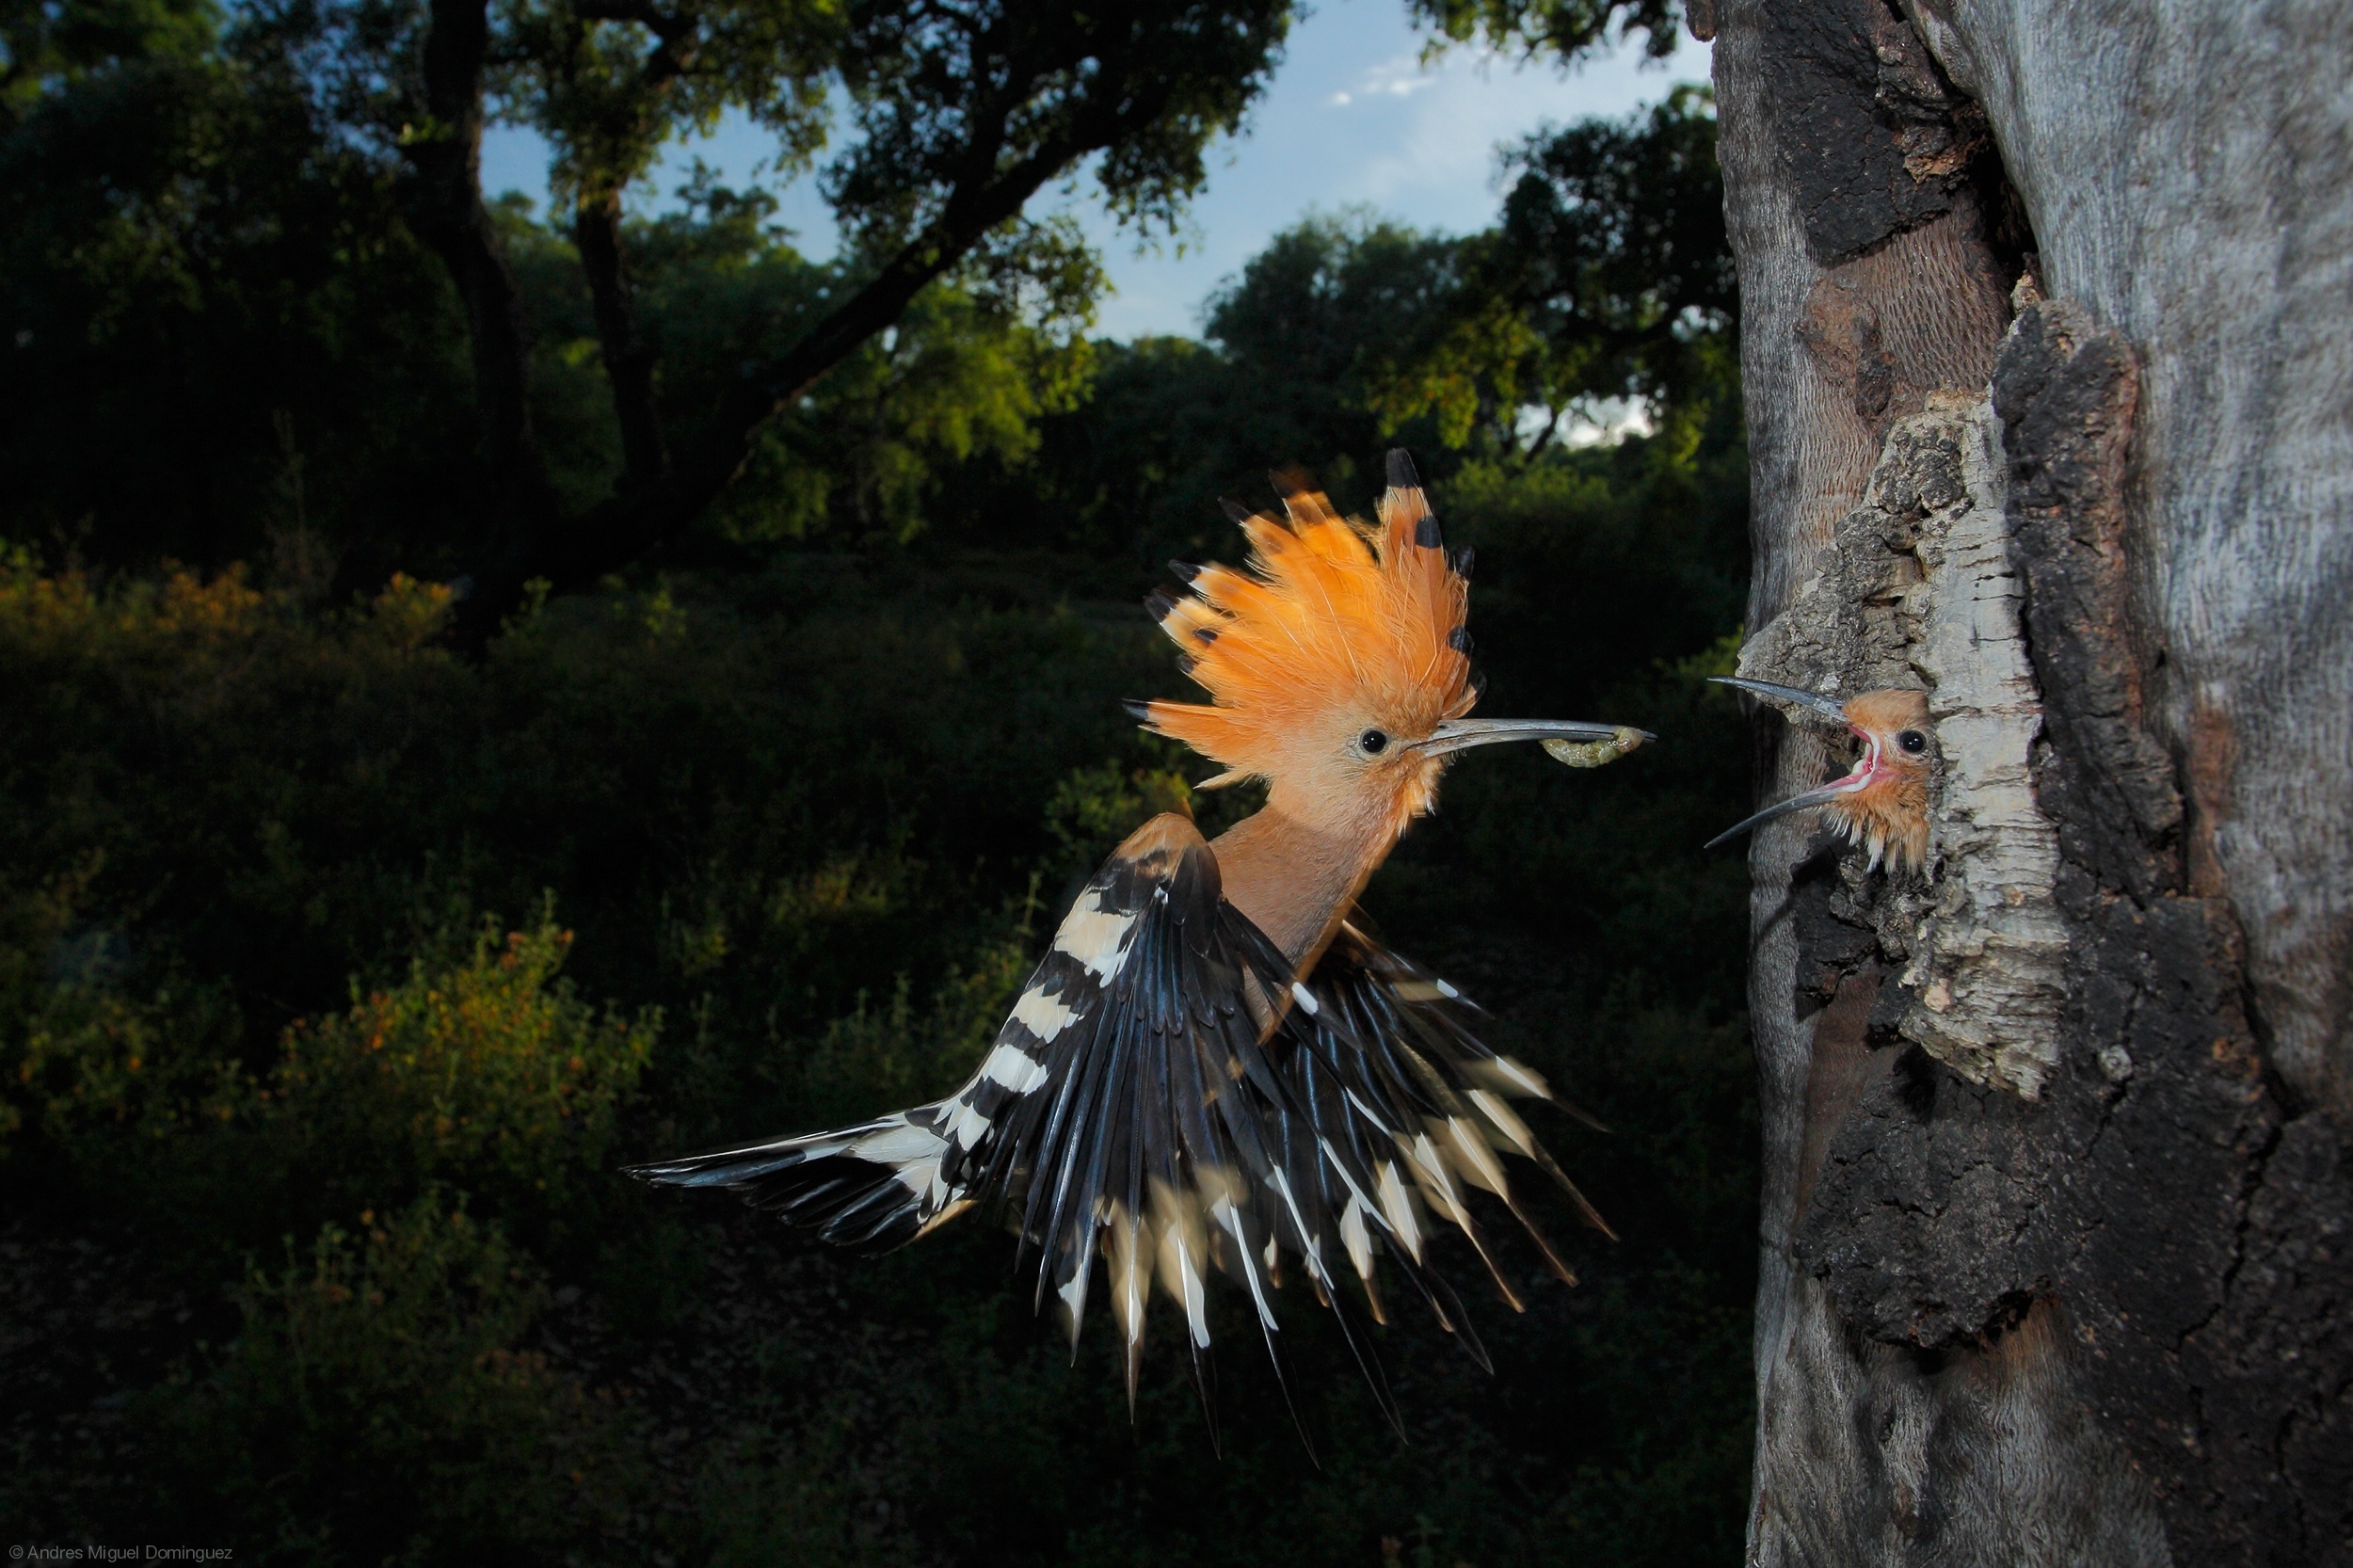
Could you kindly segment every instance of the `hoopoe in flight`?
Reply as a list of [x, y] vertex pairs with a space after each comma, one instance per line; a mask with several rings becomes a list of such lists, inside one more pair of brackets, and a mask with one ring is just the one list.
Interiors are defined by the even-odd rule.
[[1778, 817], [1811, 808], [1822, 808], [1844, 838], [1867, 851], [1870, 870], [1884, 861], [1894, 870], [1916, 869], [1926, 865], [1929, 834], [1929, 797], [1934, 757], [1926, 693], [1897, 688], [1863, 693], [1847, 701], [1795, 687], [1740, 678], [1711, 678], [1714, 681], [1790, 704], [1848, 728], [1864, 743], [1864, 751], [1847, 776], [1764, 808], [1708, 841], [1708, 849]]
[[1075, 1346], [1098, 1267], [1124, 1351], [1131, 1412], [1153, 1287], [1174, 1299], [1214, 1438], [1206, 1289], [1213, 1269], [1245, 1290], [1280, 1379], [1286, 1364], [1273, 1293], [1294, 1265], [1337, 1319], [1385, 1416], [1400, 1419], [1341, 1273], [1352, 1273], [1374, 1320], [1386, 1320], [1377, 1259], [1383, 1255], [1483, 1367], [1489, 1363], [1455, 1293], [1430, 1263], [1434, 1225], [1460, 1227], [1509, 1304], [1521, 1305], [1467, 1200], [1474, 1187], [1503, 1200], [1561, 1278], [1575, 1281], [1516, 1198], [1500, 1155], [1523, 1157], [1563, 1187], [1587, 1223], [1609, 1231], [1509, 1101], [1556, 1098], [1542, 1077], [1473, 1036], [1474, 1008], [1448, 983], [1377, 945], [1348, 920], [1354, 900], [1414, 818], [1433, 810], [1443, 773], [1467, 748], [1538, 740], [1573, 766], [1598, 766], [1654, 738], [1625, 726], [1471, 719], [1466, 556], [1449, 556], [1408, 457], [1393, 452], [1376, 527], [1336, 517], [1319, 493], [1289, 494], [1284, 520], [1231, 507], [1254, 552], [1247, 568], [1176, 567], [1191, 592], [1146, 601], [1210, 702], [1130, 704], [1149, 731], [1181, 740], [1226, 770], [1203, 787], [1264, 779], [1266, 807], [1209, 842], [1185, 815], [1160, 814], [1127, 838], [1079, 896], [975, 1075], [945, 1099], [835, 1130], [751, 1144], [644, 1166], [636, 1174], [664, 1184], [726, 1188], [838, 1245], [879, 1252], [925, 1234], [976, 1206], [1002, 1210], [1039, 1257], [1036, 1300], [1057, 1299]]

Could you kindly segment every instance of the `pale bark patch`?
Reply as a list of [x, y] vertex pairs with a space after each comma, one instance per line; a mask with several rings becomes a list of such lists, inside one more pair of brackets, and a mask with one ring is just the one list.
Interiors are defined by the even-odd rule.
[[1920, 687], [1928, 691], [1940, 757], [1929, 870], [1919, 878], [1897, 877], [1868, 905], [1908, 999], [1897, 1030], [1965, 1078], [2036, 1099], [2057, 1059], [2068, 936], [2053, 898], [2059, 856], [2056, 833], [2036, 801], [2029, 764], [2042, 712], [2021, 622], [2022, 586], [2010, 555], [2000, 424], [1985, 397], [1945, 391], [1929, 396], [1928, 410], [1895, 423], [1860, 504], [1838, 524], [1829, 563], [1742, 651], [1741, 673], [1849, 696], [1872, 688]]

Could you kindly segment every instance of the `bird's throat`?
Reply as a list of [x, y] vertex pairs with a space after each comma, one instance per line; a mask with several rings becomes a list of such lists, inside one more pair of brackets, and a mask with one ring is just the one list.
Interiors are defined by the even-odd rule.
[[1277, 800], [1213, 840], [1225, 899], [1273, 940], [1302, 974], [1310, 969], [1368, 880], [1394, 846], [1397, 831], [1385, 822], [1319, 824], [1288, 812]]

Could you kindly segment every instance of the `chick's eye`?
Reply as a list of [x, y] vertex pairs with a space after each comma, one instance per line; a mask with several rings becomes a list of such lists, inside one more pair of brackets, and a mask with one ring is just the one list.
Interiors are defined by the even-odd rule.
[[1915, 754], [1922, 753], [1926, 749], [1927, 740], [1925, 734], [1917, 729], [1907, 729], [1898, 733], [1897, 739], [1899, 745], [1906, 752]]
[[1383, 752], [1389, 743], [1389, 737], [1380, 728], [1371, 728], [1363, 732], [1358, 743], [1362, 751], [1369, 755], [1377, 755]]

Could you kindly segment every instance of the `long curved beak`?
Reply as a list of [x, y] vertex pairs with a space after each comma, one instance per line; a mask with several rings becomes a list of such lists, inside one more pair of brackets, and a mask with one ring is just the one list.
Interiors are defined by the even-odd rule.
[[1625, 751], [1643, 742], [1656, 742], [1656, 734], [1625, 727], [1578, 721], [1460, 719], [1441, 722], [1429, 738], [1417, 744], [1416, 749], [1425, 756], [1447, 755], [1481, 745], [1518, 741], [1581, 743], [1613, 742]]
[[1868, 774], [1859, 771], [1832, 783], [1791, 797], [1757, 812], [1710, 840], [1703, 848], [1711, 849], [1767, 823], [1803, 809], [1829, 805], [1842, 795], [1852, 792], [1869, 782]]
[[1755, 695], [1801, 707], [1843, 726], [1849, 725], [1844, 705], [1829, 696], [1785, 685], [1742, 678], [1709, 678], [1711, 682], [1728, 685]]

